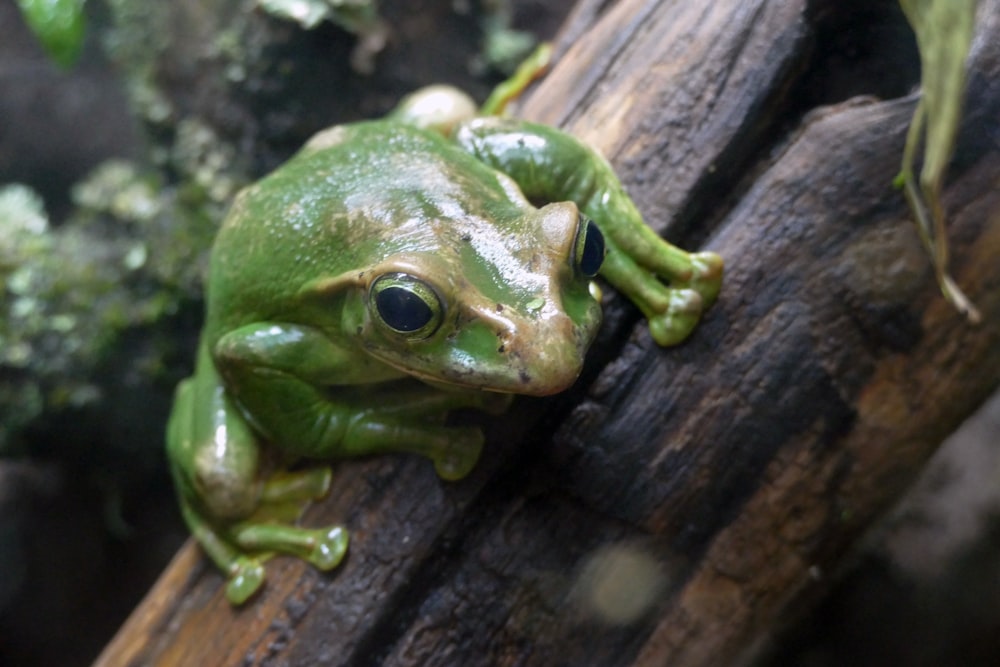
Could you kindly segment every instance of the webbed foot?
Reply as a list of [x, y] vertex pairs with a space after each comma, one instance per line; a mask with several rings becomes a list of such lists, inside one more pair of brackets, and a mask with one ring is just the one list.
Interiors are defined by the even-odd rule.
[[[334, 569], [341, 563], [346, 553], [349, 541], [348, 532], [339, 526], [317, 529], [306, 529], [275, 524], [259, 525], [247, 525], [240, 529], [236, 538], [242, 546], [252, 544], [255, 548], [267, 546], [275, 551], [299, 556], [320, 570], [327, 571]], [[225, 594], [230, 603], [238, 607], [259, 591], [265, 580], [265, 571], [263, 563], [267, 556], [253, 556], [242, 555], [234, 557], [228, 568], [229, 577], [225, 589]]]
[[722, 259], [717, 254], [709, 252], [691, 254], [691, 267], [690, 278], [685, 281], [673, 281], [670, 287], [655, 286], [661, 288], [664, 298], [654, 298], [644, 301], [636, 300], [637, 304], [647, 317], [651, 336], [660, 346], [668, 346], [678, 344], [687, 338], [699, 322], [703, 313], [716, 299], [720, 289], [723, 268]]
[[613, 240], [608, 242], [609, 251], [601, 271], [602, 275], [629, 298], [641, 311], [647, 319], [651, 336], [661, 346], [677, 345], [687, 338], [700, 320], [703, 313], [716, 299], [721, 288], [723, 272], [723, 260], [718, 254], [711, 252], [688, 253], [670, 244], [643, 227], [638, 234], [625, 235], [626, 248], [619, 248]]

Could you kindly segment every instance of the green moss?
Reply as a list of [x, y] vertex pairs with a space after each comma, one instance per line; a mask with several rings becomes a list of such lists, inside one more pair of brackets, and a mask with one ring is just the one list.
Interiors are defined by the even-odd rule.
[[23, 451], [19, 432], [45, 411], [90, 406], [103, 399], [100, 368], [131, 366], [119, 372], [153, 383], [155, 379], [144, 374], [163, 368], [162, 362], [141, 355], [121, 359], [123, 335], [141, 328], [165, 339], [149, 349], [168, 349], [170, 329], [163, 324], [185, 304], [200, 300], [202, 270], [222, 205], [207, 196], [183, 199], [176, 188], [164, 188], [156, 176], [144, 173], [128, 162], [114, 161], [101, 166], [72, 191], [78, 211], [60, 227], [50, 226], [40, 199], [25, 186], [10, 185], [0, 189], [0, 284], [5, 292], [0, 313], [0, 454]]

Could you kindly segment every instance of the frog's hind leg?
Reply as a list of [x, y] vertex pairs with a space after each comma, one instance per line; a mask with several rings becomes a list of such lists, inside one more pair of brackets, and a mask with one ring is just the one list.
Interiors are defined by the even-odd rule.
[[227, 580], [225, 592], [227, 599], [234, 605], [242, 604], [261, 588], [265, 578], [263, 562], [266, 558], [262, 556], [250, 556], [236, 549], [230, 541], [220, 533], [194, 509], [188, 501], [182, 497], [180, 503], [183, 517], [193, 535], [207, 555], [226, 576]]
[[226, 596], [234, 604], [241, 604], [260, 588], [264, 580], [263, 558], [241, 552], [225, 532], [225, 524], [235, 516], [249, 514], [254, 510], [258, 493], [256, 444], [252, 438], [236, 445], [233, 438], [243, 431], [239, 421], [228, 415], [221, 390], [213, 386], [214, 374], [206, 380], [200, 373], [179, 384], [167, 430], [167, 451], [183, 517], [192, 534], [209, 557], [227, 577]]
[[318, 499], [327, 494], [331, 481], [330, 467], [322, 466], [301, 471], [277, 473], [261, 486], [258, 509], [248, 520], [232, 523], [210, 520], [182, 493], [180, 503], [183, 517], [189, 528], [208, 556], [227, 577], [225, 592], [227, 599], [234, 605], [242, 604], [260, 589], [265, 579], [264, 562], [274, 553], [282, 553], [302, 558], [321, 570], [331, 570], [340, 563], [348, 546], [348, 532], [340, 526], [311, 529], [290, 525], [301, 513], [305, 503]]
[[266, 481], [262, 480], [260, 447], [257, 437], [222, 389], [221, 381], [206, 353], [201, 351], [198, 372], [179, 386], [168, 426], [168, 452], [184, 519], [206, 553], [227, 576], [226, 596], [234, 604], [240, 604], [254, 594], [264, 582], [263, 562], [274, 552], [297, 555], [325, 570], [339, 563], [346, 548], [348, 534], [339, 527], [312, 530], [289, 525], [296, 520], [307, 502], [323, 496], [329, 488], [331, 475], [328, 467], [276, 474]]
[[212, 560], [227, 576], [225, 595], [233, 605], [242, 604], [259, 590], [265, 579], [264, 562], [276, 553], [299, 557], [322, 570], [331, 570], [339, 564], [346, 552], [349, 540], [348, 532], [338, 525], [315, 529], [304, 528], [293, 525], [308, 502], [323, 497], [328, 491], [331, 481], [330, 467], [322, 466], [301, 471], [277, 473], [261, 486], [258, 509], [250, 518], [218, 528], [206, 519], [182, 497], [181, 505], [185, 520], [195, 537]]

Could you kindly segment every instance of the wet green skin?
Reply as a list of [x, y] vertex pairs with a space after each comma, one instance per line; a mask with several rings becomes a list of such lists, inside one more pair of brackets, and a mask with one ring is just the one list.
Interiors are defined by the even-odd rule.
[[[347, 549], [348, 533], [338, 526], [307, 530], [294, 524], [303, 507], [328, 491], [331, 474], [327, 465], [285, 472], [289, 462], [406, 451], [428, 456], [443, 479], [460, 479], [474, 467], [484, 441], [479, 428], [445, 426], [447, 413], [460, 407], [502, 412], [513, 394], [548, 395], [572, 385], [602, 318], [589, 276], [597, 265], [585, 256], [590, 217], [601, 229], [607, 252], [599, 274], [633, 300], [648, 317], [653, 338], [665, 346], [684, 340], [719, 290], [723, 263], [712, 253], [688, 254], [664, 242], [648, 229], [606, 162], [583, 144], [553, 128], [500, 118], [424, 123], [418, 115], [397, 114], [394, 118], [335, 127], [318, 134], [284, 166], [239, 194], [214, 244], [207, 290], [207, 316], [194, 375], [179, 386], [168, 429], [168, 451], [185, 519], [206, 552], [228, 576], [226, 595], [236, 605], [253, 595], [265, 580], [263, 562], [274, 553], [293, 554], [324, 570], [337, 566]], [[404, 324], [380, 312], [379, 293], [396, 285], [427, 306]], [[527, 200], [556, 202], [536, 208]]]

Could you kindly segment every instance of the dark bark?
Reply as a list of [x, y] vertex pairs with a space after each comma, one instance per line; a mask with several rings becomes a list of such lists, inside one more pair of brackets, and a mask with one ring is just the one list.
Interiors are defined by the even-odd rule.
[[[983, 312], [983, 324], [971, 327], [941, 298], [900, 194], [891, 188], [915, 98], [837, 100], [837, 94], [898, 95], [899, 80], [860, 75], [913, 50], [892, 2], [864, 12], [851, 3], [779, 1], [686, 3], [621, 0], [584, 33], [580, 24], [597, 13], [578, 13], [573, 44], [523, 107], [522, 115], [564, 126], [608, 154], [652, 225], [687, 247], [704, 242], [728, 261], [723, 293], [691, 340], [675, 350], [659, 349], [621, 298], [610, 296], [608, 323], [578, 390], [553, 401], [520, 401], [512, 414], [491, 423], [488, 453], [471, 477], [454, 485], [439, 481], [426, 461], [398, 456], [338, 464], [333, 494], [305, 517], [311, 525], [342, 521], [354, 532], [350, 555], [338, 571], [323, 575], [292, 559], [273, 560], [265, 593], [242, 610], [231, 610], [221, 593], [221, 577], [188, 545], [103, 655], [98, 664], [718, 665], [745, 662], [794, 614], [814, 600], [859, 535], [906, 487], [939, 444], [1000, 382], [1000, 191], [1000, 141], [1000, 1], [982, 1], [966, 112], [947, 195], [955, 279]], [[852, 19], [892, 35], [848, 75], [832, 45]], [[602, 606], [607, 596], [637, 586], [620, 605]], [[651, 591], [651, 604], [629, 616], [628, 604]]]

